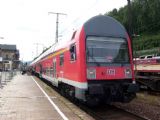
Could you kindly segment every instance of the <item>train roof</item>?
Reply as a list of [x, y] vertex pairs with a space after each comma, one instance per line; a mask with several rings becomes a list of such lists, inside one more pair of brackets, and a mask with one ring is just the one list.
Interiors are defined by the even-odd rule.
[[47, 50], [43, 53], [38, 56], [37, 58], [32, 61], [30, 65], [32, 65], [40, 60], [44, 57], [50, 54], [50, 52], [51, 54], [53, 50], [54, 51], [56, 44], [54, 44], [49, 48], [47, 49], [49, 50]]
[[64, 44], [68, 41], [63, 42], [65, 41], [60, 41], [56, 43], [54, 43], [51, 47], [47, 48], [49, 49], [47, 50], [43, 53], [38, 56], [37, 58], [32, 61], [30, 65], [32, 65], [36, 63], [40, 60], [44, 58], [46, 56], [61, 48], [61, 46], [66, 45]]
[[[89, 20], [82, 24], [79, 25], [81, 26], [76, 26], [75, 25], [76, 29], [80, 29], [83, 25], [85, 32], [86, 36], [104, 36], [117, 37], [126, 38], [127, 40], [127, 36], [125, 28], [121, 25], [122, 24], [113, 18], [108, 16], [100, 15], [99, 15], [94, 17], [93, 17], [89, 19]], [[32, 62], [30, 65], [32, 65], [40, 60], [46, 56], [52, 53], [58, 49], [67, 42], [71, 39], [73, 33], [74, 32], [70, 30], [66, 31], [70, 33], [67, 33], [67, 34], [63, 36], [63, 40], [62, 40], [57, 43], [53, 45], [46, 51], [40, 55], [34, 60]]]
[[114, 18], [107, 16], [102, 15], [98, 15], [98, 16], [93, 17], [86, 22], [84, 24], [85, 34], [88, 35], [101, 36], [105, 36], [118, 37], [127, 38], [126, 30], [125, 29], [121, 24], [121, 23], [114, 19]]

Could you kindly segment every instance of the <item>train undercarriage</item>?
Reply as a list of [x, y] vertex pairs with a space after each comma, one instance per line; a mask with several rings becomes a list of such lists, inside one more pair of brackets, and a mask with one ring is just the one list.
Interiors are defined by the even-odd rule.
[[[132, 81], [133, 80], [106, 80], [96, 80], [98, 81], [93, 80], [89, 80], [88, 83], [88, 89], [80, 89], [62, 82], [61, 81], [58, 85], [58, 89], [59, 91], [62, 95], [67, 97], [72, 100], [78, 100], [82, 102], [83, 102], [89, 106], [96, 106], [102, 104], [109, 104], [113, 102], [121, 102], [125, 103], [129, 102], [136, 97], [136, 92], [139, 91], [139, 88], [137, 84], [133, 84]], [[31, 74], [33, 74], [41, 79], [43, 77], [38, 73], [34, 72]], [[53, 84], [50, 80], [51, 84]]]
[[141, 88], [146, 88], [150, 90], [157, 91], [159, 91], [160, 93], [160, 72], [149, 72], [143, 71], [145, 72], [141, 71], [138, 71], [136, 74], [136, 80], [139, 85], [140, 83]]
[[109, 104], [112, 102], [125, 102], [123, 103], [130, 102], [136, 95], [136, 93], [139, 89], [137, 85], [130, 82], [127, 83], [123, 81], [89, 81], [88, 84], [88, 89], [86, 90], [80, 90], [72, 86], [62, 83], [59, 85], [59, 89], [60, 89], [62, 95], [68, 96], [73, 99], [77, 99], [81, 101], [86, 103], [87, 105], [92, 106], [96, 106], [102, 103]]

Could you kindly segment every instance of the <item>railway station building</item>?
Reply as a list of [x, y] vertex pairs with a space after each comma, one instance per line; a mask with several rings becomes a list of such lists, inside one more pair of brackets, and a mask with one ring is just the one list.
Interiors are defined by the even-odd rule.
[[0, 71], [9, 70], [18, 69], [19, 67], [20, 62], [19, 59], [19, 51], [16, 47], [16, 45], [1, 44], [0, 45]]

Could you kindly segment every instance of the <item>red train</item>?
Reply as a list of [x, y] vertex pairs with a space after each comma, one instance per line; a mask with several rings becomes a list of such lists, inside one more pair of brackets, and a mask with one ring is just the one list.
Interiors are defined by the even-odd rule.
[[87, 21], [78, 29], [72, 33], [72, 35], [65, 44], [63, 40], [54, 45], [48, 50], [32, 62], [30, 66], [32, 68], [32, 72], [41, 77], [49, 81], [54, 85], [59, 88], [61, 92], [67, 94], [71, 97], [76, 98], [85, 102], [91, 105], [96, 104], [103, 101], [107, 103], [114, 102], [128, 102], [134, 98], [138, 89], [138, 87], [135, 81], [134, 75], [132, 55], [131, 42], [127, 33], [125, 29], [119, 22], [112, 18], [108, 16], [99, 15], [92, 18]]

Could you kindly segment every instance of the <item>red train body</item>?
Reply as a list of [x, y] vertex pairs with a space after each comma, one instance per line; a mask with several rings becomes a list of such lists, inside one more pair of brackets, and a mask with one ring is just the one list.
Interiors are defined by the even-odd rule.
[[132, 100], [135, 96], [135, 94], [138, 89], [138, 87], [135, 82], [132, 57], [131, 42], [129, 38], [127, 33], [122, 25], [114, 19], [110, 17], [101, 15], [92, 18], [87, 21], [78, 29], [77, 29], [65, 44], [63, 41], [58, 42], [47, 51], [41, 55], [31, 63], [30, 67], [32, 67], [32, 72], [43, 78], [44, 78], [60, 89], [63, 93], [67, 93], [67, 94], [80, 100], [85, 101], [90, 104], [98, 103], [103, 100], [107, 103], [116, 101], [125, 102]]

